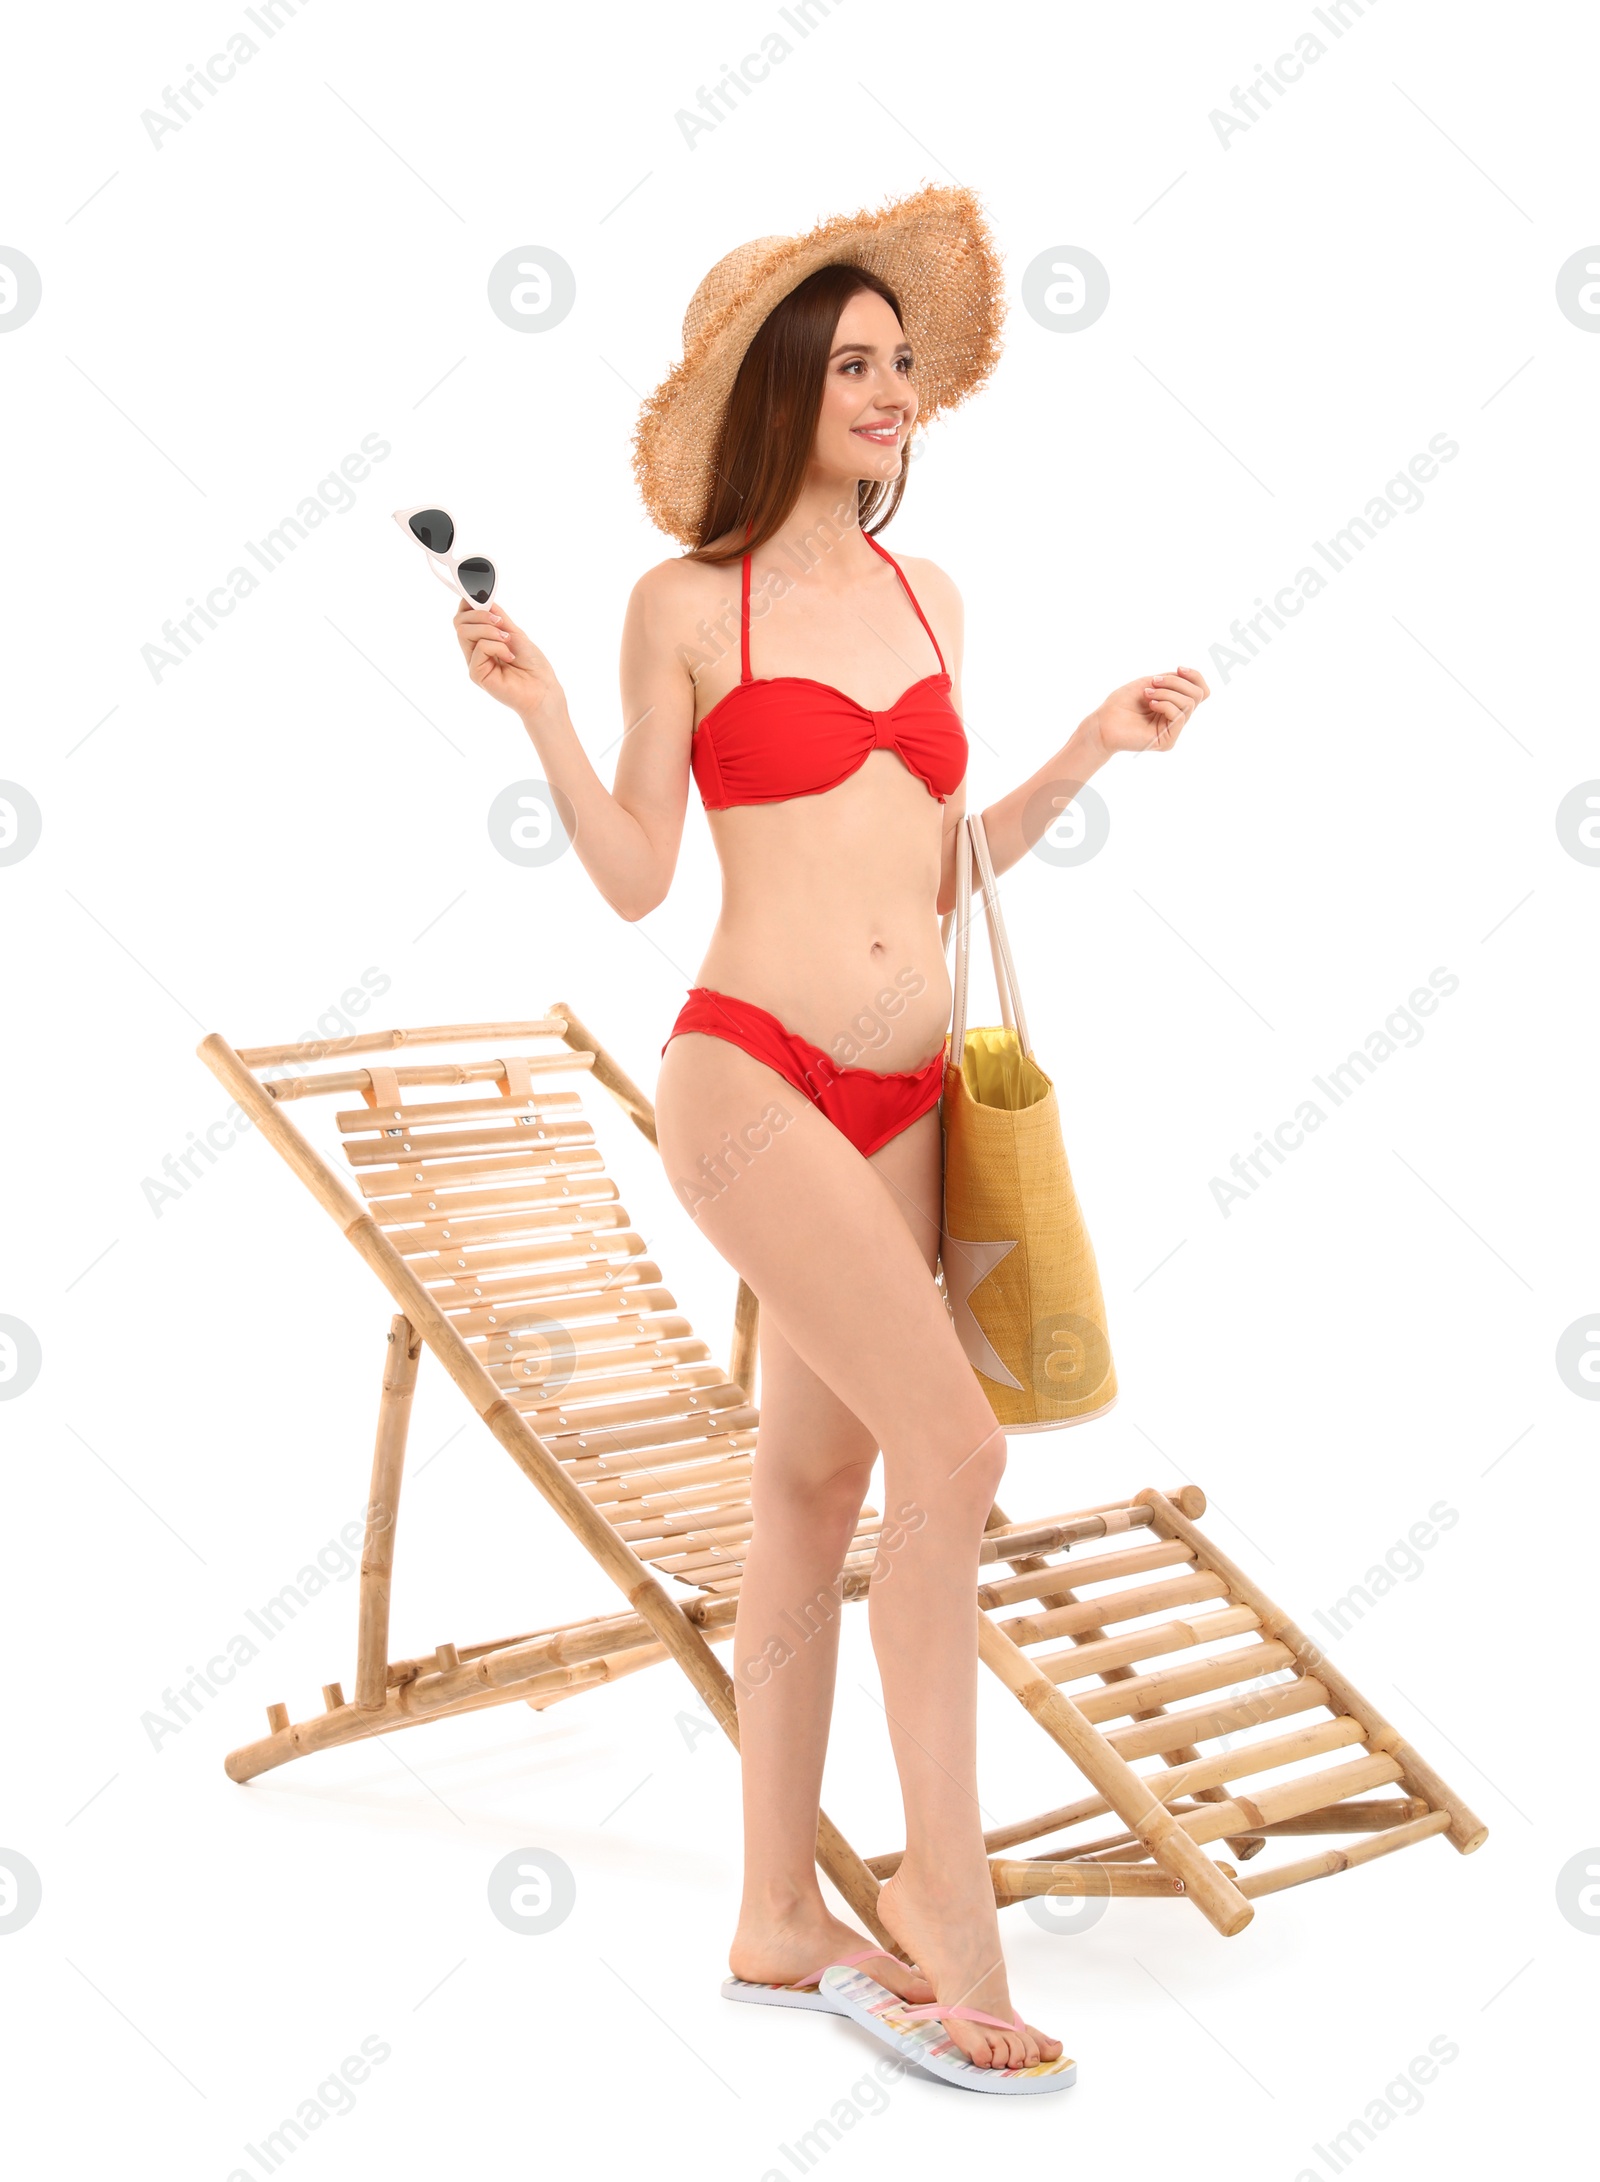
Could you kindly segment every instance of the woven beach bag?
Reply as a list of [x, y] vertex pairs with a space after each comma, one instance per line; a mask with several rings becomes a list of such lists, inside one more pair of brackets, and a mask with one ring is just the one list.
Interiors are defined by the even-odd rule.
[[[1117, 1384], [1095, 1256], [1075, 1193], [1063, 1142], [1055, 1085], [1033, 1054], [980, 815], [968, 814], [958, 851], [952, 1029], [946, 1056], [943, 1102], [944, 1179], [940, 1274], [957, 1333], [999, 1423], [1009, 1432], [1061, 1428], [1105, 1413], [1116, 1399]], [[1000, 1027], [967, 1028], [973, 864], [977, 869], [1003, 1021]]]

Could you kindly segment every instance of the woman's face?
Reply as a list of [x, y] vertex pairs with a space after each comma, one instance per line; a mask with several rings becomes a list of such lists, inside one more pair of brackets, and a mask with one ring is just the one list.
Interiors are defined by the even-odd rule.
[[850, 298], [840, 315], [831, 346], [813, 451], [813, 462], [827, 474], [858, 480], [891, 480], [899, 475], [909, 434], [917, 413], [917, 395], [911, 379], [912, 352], [893, 309], [876, 293], [863, 289]]

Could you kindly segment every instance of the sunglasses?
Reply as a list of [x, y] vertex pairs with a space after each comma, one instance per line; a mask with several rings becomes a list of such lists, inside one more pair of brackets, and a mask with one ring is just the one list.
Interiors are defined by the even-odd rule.
[[393, 519], [421, 545], [429, 557], [429, 568], [448, 589], [457, 590], [475, 605], [486, 605], [492, 600], [497, 578], [493, 562], [479, 555], [465, 556], [454, 553], [456, 532], [451, 515], [438, 507], [419, 507], [394, 512]]

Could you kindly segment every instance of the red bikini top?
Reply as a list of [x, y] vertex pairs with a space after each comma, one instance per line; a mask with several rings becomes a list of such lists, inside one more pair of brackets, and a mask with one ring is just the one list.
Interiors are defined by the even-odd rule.
[[966, 772], [967, 742], [939, 645], [898, 563], [870, 537], [865, 541], [893, 567], [939, 658], [941, 670], [908, 686], [887, 711], [874, 712], [833, 686], [803, 676], [751, 677], [749, 639], [750, 555], [743, 558], [741, 590], [741, 680], [701, 719], [692, 740], [692, 771], [706, 809], [786, 800], [830, 790], [855, 773], [874, 749], [891, 749], [940, 803], [957, 789]]

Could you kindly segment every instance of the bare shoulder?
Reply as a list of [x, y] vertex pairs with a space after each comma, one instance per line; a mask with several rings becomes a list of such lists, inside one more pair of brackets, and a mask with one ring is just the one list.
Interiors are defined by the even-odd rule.
[[[692, 626], [715, 606], [730, 586], [728, 567], [681, 556], [666, 559], [645, 570], [634, 583], [629, 610], [641, 616], [648, 627]], [[733, 578], [736, 593], [737, 574]]]
[[693, 577], [698, 565], [682, 556], [661, 561], [643, 571], [634, 584], [631, 600], [650, 617], [669, 611], [687, 602], [693, 588]]
[[933, 630], [950, 672], [959, 680], [964, 644], [963, 606], [960, 592], [952, 579], [937, 563], [923, 557], [896, 554], [897, 559], [905, 577]]
[[896, 553], [895, 557], [926, 610], [945, 616], [958, 627], [963, 613], [961, 595], [954, 581], [937, 563], [922, 557]]

